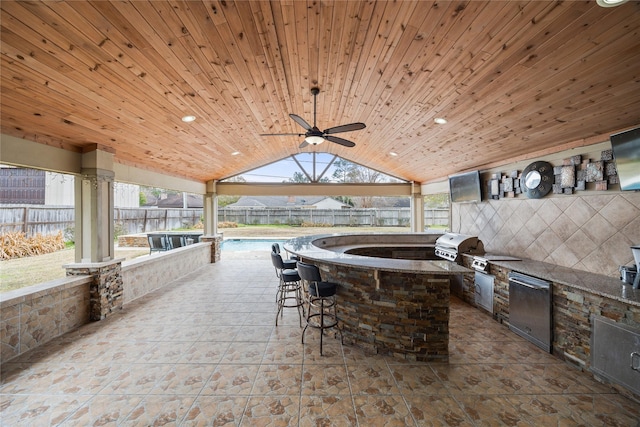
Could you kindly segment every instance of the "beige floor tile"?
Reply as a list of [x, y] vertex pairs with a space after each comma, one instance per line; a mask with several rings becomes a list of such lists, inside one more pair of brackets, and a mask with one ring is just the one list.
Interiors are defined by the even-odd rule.
[[403, 398], [398, 395], [390, 395], [386, 396], [353, 396], [358, 425], [370, 427], [395, 427], [416, 426], [411, 413]]
[[149, 394], [155, 394], [196, 396], [200, 393], [213, 374], [215, 369], [214, 365], [204, 364], [175, 364], [172, 368], [165, 376], [158, 381], [155, 387], [150, 390]]
[[219, 363], [230, 346], [230, 342], [224, 341], [219, 342], [213, 341], [197, 341], [192, 344], [182, 355], [178, 362], [179, 363], [190, 363], [213, 364]]
[[267, 342], [261, 342], [257, 343], [253, 342], [238, 342], [234, 341], [230, 345], [219, 363], [238, 363], [257, 364], [261, 363], [263, 357], [267, 346]]
[[253, 396], [248, 399], [246, 408], [241, 421], [240, 426], [252, 427], [259, 426], [298, 426], [299, 414], [300, 397], [296, 396]]
[[2, 396], [2, 401], [0, 417], [3, 426], [23, 426], [27, 427], [36, 426], [52, 426], [57, 425], [81, 408], [84, 403], [92, 397], [89, 395], [68, 395], [60, 394], [54, 395], [39, 394], [35, 395], [20, 395]]
[[263, 364], [258, 371], [251, 395], [282, 395], [299, 396], [301, 389], [302, 366], [289, 364]]
[[448, 396], [411, 394], [409, 395], [403, 395], [408, 406], [413, 419], [417, 426], [445, 426], [470, 427], [474, 425], [471, 420], [459, 405], [452, 397]]
[[264, 342], [268, 342], [273, 331], [275, 327], [273, 326], [267, 326], [245, 325], [247, 326], [242, 326], [234, 338], [234, 341]]
[[187, 414], [195, 399], [195, 396], [173, 395], [150, 395], [143, 398], [139, 404], [132, 410], [124, 421], [119, 425], [126, 426], [156, 426], [177, 425]]
[[270, 342], [267, 346], [261, 363], [278, 363], [301, 364], [303, 363], [304, 356], [303, 352], [304, 348], [299, 342], [293, 343], [289, 342], [279, 343]]
[[243, 396], [250, 395], [260, 366], [259, 364], [249, 365], [230, 364], [224, 365], [221, 364], [216, 367], [208, 381], [202, 390], [200, 395], [241, 395]]
[[397, 386], [395, 380], [386, 364], [376, 363], [371, 364], [348, 365], [347, 369], [352, 395], [388, 395], [390, 394], [399, 395], [400, 391]]
[[108, 396], [94, 396], [79, 409], [75, 412], [62, 423], [60, 427], [70, 427], [96, 425], [105, 426], [112, 425], [116, 426], [124, 424], [126, 418], [141, 402], [144, 396], [132, 395], [112, 395]]
[[197, 397], [180, 424], [186, 427], [196, 426], [235, 427], [239, 425], [249, 397], [231, 396], [204, 396], [202, 395]]
[[299, 427], [335, 426], [337, 427], [358, 426], [352, 398], [351, 396], [301, 396]]
[[450, 392], [438, 378], [429, 365], [425, 364], [411, 365], [389, 365], [393, 377], [401, 394], [405, 396], [420, 395], [448, 395]]
[[99, 394], [103, 395], [112, 394], [120, 395], [125, 394], [145, 395], [158, 385], [161, 379], [165, 377], [173, 368], [173, 364], [131, 364], [108, 383], [105, 387], [100, 390]]
[[347, 378], [347, 371], [345, 365], [305, 365], [303, 368], [302, 383], [302, 395], [349, 395], [351, 392], [349, 386], [349, 382]]

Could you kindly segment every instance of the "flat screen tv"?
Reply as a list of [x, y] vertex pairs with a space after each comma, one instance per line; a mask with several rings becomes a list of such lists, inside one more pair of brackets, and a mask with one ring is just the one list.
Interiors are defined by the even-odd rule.
[[621, 190], [625, 190], [636, 191], [640, 190], [640, 127], [616, 134], [610, 136], [611, 145], [619, 177]]
[[481, 183], [479, 171], [470, 172], [454, 175], [449, 177], [450, 197], [452, 202], [480, 202], [482, 198], [481, 191]]

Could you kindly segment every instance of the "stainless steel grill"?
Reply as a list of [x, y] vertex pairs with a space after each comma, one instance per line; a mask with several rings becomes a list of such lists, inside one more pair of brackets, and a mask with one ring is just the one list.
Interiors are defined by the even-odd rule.
[[435, 255], [439, 257], [450, 261], [457, 262], [459, 259], [460, 254], [484, 254], [484, 248], [482, 242], [477, 237], [455, 233], [445, 233], [436, 240], [435, 247]]

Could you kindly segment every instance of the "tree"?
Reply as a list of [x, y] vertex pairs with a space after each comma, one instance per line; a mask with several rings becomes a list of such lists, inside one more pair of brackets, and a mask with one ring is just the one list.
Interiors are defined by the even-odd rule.
[[[237, 202], [241, 196], [221, 195], [218, 198], [218, 207], [221, 208]], [[246, 182], [246, 180], [242, 175], [238, 175], [227, 179], [223, 181], [227, 182], [231, 182], [242, 183]]]
[[385, 176], [381, 173], [372, 169], [353, 163], [343, 159], [337, 159], [334, 163], [335, 169], [332, 177], [339, 182], [362, 183], [372, 183], [381, 182], [384, 180]]
[[[335, 169], [333, 175], [333, 177], [336, 181], [344, 183], [371, 183], [382, 182], [389, 179], [388, 177], [377, 171], [348, 161], [343, 159], [339, 159], [334, 162]], [[350, 203], [349, 204], [356, 207], [367, 208], [373, 207], [373, 197], [368, 196], [366, 197], [355, 197], [349, 199]]]
[[450, 203], [449, 200], [449, 193], [440, 193], [438, 194], [424, 195], [424, 203], [425, 207], [432, 208], [448, 208]]
[[293, 174], [292, 178], [289, 178], [288, 182], [293, 183], [309, 183], [310, 181], [308, 177], [304, 174], [301, 172], [295, 171]]

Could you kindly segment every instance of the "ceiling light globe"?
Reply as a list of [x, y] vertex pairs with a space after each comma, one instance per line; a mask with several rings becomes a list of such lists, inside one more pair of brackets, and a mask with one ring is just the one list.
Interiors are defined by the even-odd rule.
[[324, 138], [321, 136], [313, 135], [309, 135], [311, 136], [307, 136], [305, 139], [306, 142], [312, 145], [318, 145], [324, 142]]
[[614, 7], [622, 4], [627, 2], [629, 0], [596, 0], [596, 2], [599, 6], [604, 7]]

